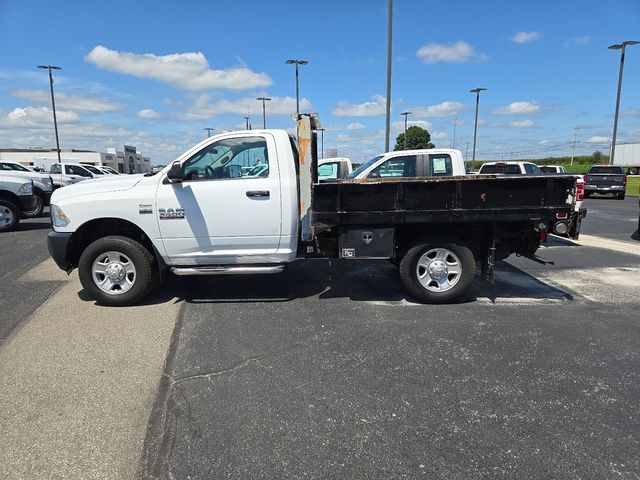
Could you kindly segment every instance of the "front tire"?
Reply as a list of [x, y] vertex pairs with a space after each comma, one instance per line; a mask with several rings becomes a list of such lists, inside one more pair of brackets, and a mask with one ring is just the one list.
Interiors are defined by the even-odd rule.
[[36, 218], [41, 216], [45, 206], [45, 202], [43, 197], [39, 193], [35, 193], [36, 205], [33, 210], [27, 211], [23, 211], [24, 216], [27, 218]]
[[470, 287], [476, 272], [475, 258], [469, 248], [459, 242], [450, 241], [429, 241], [415, 246], [410, 249], [401, 261], [399, 270], [401, 279], [408, 292], [419, 301], [426, 303], [445, 303], [454, 301], [464, 295]]
[[20, 211], [14, 203], [7, 200], [0, 199], [0, 232], [6, 232], [14, 230], [19, 222], [20, 216]]
[[156, 278], [154, 274], [155, 259], [146, 247], [131, 238], [120, 236], [108, 236], [99, 239], [90, 244], [81, 255], [79, 263], [79, 275], [82, 286], [98, 303], [107, 306], [125, 306], [137, 303], [150, 293], [154, 286]]

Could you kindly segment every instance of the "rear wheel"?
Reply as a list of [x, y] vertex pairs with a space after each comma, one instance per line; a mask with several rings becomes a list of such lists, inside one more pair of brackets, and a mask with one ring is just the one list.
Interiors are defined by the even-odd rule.
[[5, 232], [10, 231], [14, 229], [18, 223], [20, 218], [20, 211], [14, 203], [7, 200], [0, 199], [0, 232]]
[[631, 167], [629, 170], [629, 174], [632, 175], [638, 175], [640, 173], [640, 169], [637, 167]]
[[617, 194], [617, 198], [620, 200], [624, 200], [625, 198], [625, 192]]
[[400, 277], [407, 291], [415, 298], [426, 303], [443, 303], [453, 301], [464, 295], [472, 283], [476, 269], [475, 260], [471, 251], [462, 244], [450, 241], [430, 241], [417, 245], [410, 249], [400, 263]]
[[98, 303], [108, 306], [124, 306], [134, 304], [149, 294], [155, 283], [154, 267], [155, 259], [149, 250], [138, 242], [130, 238], [121, 236], [108, 236], [99, 239], [90, 244], [81, 255], [79, 263], [79, 276], [83, 287]]

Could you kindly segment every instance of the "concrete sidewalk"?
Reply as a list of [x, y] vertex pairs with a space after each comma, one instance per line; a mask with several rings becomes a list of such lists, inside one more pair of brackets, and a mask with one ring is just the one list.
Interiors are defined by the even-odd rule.
[[55, 266], [51, 260], [46, 260], [25, 274], [21, 280], [47, 278], [67, 282], [54, 295], [41, 305], [29, 319], [5, 341], [0, 350], [0, 428], [3, 438], [0, 444], [0, 478], [20, 479], [71, 478], [95, 479], [100, 478], [134, 478], [137, 473], [148, 421], [159, 383], [174, 324], [180, 312], [180, 302], [173, 298], [153, 298], [144, 306], [121, 308], [99, 307], [92, 300], [81, 299], [82, 289], [75, 273], [68, 277]]

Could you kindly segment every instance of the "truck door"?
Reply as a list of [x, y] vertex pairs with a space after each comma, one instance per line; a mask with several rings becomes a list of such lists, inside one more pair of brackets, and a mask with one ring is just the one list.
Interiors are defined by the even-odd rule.
[[268, 261], [269, 256], [275, 254], [279, 246], [281, 235], [281, 196], [280, 173], [276, 155], [275, 141], [272, 135], [248, 133], [240, 136], [219, 137], [182, 162], [182, 183], [171, 183], [165, 178], [159, 183], [155, 209], [162, 238], [168, 255], [174, 264], [187, 265], [204, 265], [237, 261], [241, 257], [249, 257], [252, 262]]

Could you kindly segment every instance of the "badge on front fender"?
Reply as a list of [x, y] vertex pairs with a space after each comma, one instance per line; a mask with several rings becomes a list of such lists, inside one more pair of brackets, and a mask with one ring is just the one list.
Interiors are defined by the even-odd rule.
[[159, 208], [158, 211], [160, 220], [177, 219], [184, 219], [185, 216], [183, 208]]

